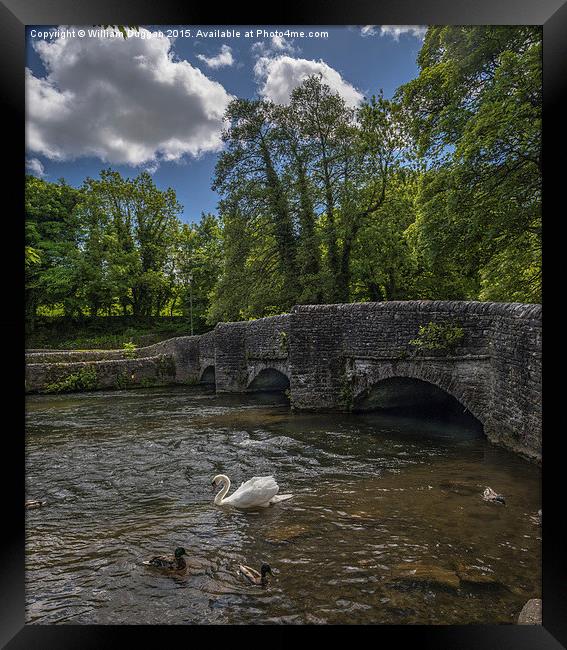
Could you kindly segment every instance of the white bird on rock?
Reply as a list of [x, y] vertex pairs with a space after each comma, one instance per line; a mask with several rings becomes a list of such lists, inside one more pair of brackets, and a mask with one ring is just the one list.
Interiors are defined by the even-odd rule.
[[223, 484], [222, 488], [216, 496], [214, 500], [214, 505], [227, 505], [242, 509], [265, 507], [292, 498], [293, 494], [286, 494], [278, 495], [279, 487], [273, 476], [254, 477], [247, 481], [242, 483], [238, 489], [230, 496], [226, 497], [231, 485], [230, 479], [225, 474], [219, 474], [214, 477], [212, 481], [212, 485]]
[[485, 501], [496, 502], [501, 504], [505, 504], [505, 499], [503, 495], [497, 494], [491, 487], [486, 487], [483, 494], [483, 498]]

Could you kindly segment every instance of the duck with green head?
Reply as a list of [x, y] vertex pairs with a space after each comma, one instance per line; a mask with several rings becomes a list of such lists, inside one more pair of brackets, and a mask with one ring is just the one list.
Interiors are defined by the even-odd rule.
[[187, 566], [184, 556], [187, 556], [186, 550], [182, 547], [177, 547], [173, 556], [155, 556], [148, 560], [143, 562], [143, 564], [160, 570], [166, 572], [182, 572], [186, 570]]
[[263, 563], [260, 568], [260, 572], [248, 566], [244, 565], [239, 565], [239, 572], [252, 584], [260, 586], [266, 586], [269, 581], [268, 575], [273, 576], [272, 570], [269, 564]]

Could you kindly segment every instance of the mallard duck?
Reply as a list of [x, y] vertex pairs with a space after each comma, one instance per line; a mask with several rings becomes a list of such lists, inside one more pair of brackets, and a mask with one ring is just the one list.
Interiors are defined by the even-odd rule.
[[494, 502], [498, 503], [505, 504], [505, 500], [503, 496], [496, 493], [492, 488], [486, 487], [483, 494], [483, 499], [486, 501]]
[[168, 572], [181, 572], [186, 570], [187, 566], [186, 562], [183, 556], [187, 556], [186, 550], [182, 547], [175, 548], [174, 556], [155, 556], [148, 560], [143, 562], [144, 565], [159, 569]]
[[293, 495], [289, 494], [278, 495], [279, 487], [273, 476], [255, 477], [241, 484], [239, 488], [230, 496], [226, 497], [231, 485], [230, 479], [226, 475], [220, 474], [214, 477], [212, 481], [212, 485], [223, 484], [222, 488], [216, 496], [214, 500], [215, 505], [229, 505], [241, 509], [265, 507], [293, 497]]
[[260, 568], [260, 572], [250, 567], [244, 565], [240, 565], [239, 568], [240, 573], [252, 584], [256, 585], [265, 586], [269, 581], [268, 574], [273, 575], [271, 567], [267, 563], [263, 563]]
[[38, 508], [43, 506], [47, 503], [46, 501], [36, 500], [26, 500], [25, 503], [25, 508], [28, 509]]

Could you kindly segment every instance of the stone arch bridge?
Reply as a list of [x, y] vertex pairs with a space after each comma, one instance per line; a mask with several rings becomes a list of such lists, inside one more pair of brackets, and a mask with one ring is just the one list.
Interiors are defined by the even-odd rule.
[[[295, 306], [289, 314], [244, 322], [220, 323], [207, 334], [174, 338], [136, 351], [136, 358], [128, 358], [123, 351], [43, 352], [30, 350], [27, 355], [26, 386], [28, 392], [41, 391], [58, 379], [87, 368], [96, 369], [97, 388], [174, 383], [214, 383], [217, 392], [238, 392], [273, 388], [288, 389], [292, 408], [314, 410], [350, 410], [376, 386], [387, 380], [418, 380], [434, 386], [455, 398], [482, 424], [489, 439], [535, 459], [541, 459], [541, 306], [512, 303], [493, 303], [458, 301], [393, 302]], [[418, 352], [409, 342], [416, 338], [420, 326], [429, 323], [459, 325], [465, 334], [452, 351]]]

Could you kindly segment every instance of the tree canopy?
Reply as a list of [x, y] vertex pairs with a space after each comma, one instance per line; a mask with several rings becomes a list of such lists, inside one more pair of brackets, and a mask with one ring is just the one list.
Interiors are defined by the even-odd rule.
[[292, 93], [288, 104], [237, 98], [227, 107], [223, 150], [219, 155], [211, 185], [220, 195], [218, 215], [203, 214], [199, 224], [184, 224], [174, 189], [159, 190], [148, 171], [128, 179], [112, 169], [101, 170], [99, 179], [86, 178], [81, 189], [26, 176], [26, 317], [32, 322], [37, 313], [62, 313], [68, 316], [115, 314], [150, 315], [192, 313], [200, 330], [220, 320], [248, 319], [285, 312], [295, 304], [418, 299], [459, 299], [534, 302], [541, 301], [541, 28], [525, 26], [430, 26], [418, 57], [419, 74], [387, 100], [379, 91], [353, 109], [317, 75], [306, 78]]

